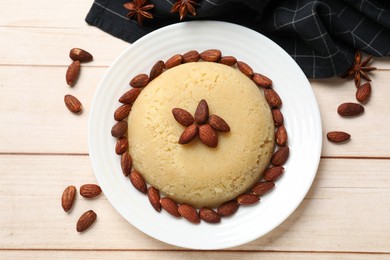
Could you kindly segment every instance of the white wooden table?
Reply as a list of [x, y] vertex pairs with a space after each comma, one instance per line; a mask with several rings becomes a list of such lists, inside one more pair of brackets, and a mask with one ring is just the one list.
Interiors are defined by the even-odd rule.
[[[337, 106], [345, 101], [354, 101], [355, 89], [353, 82], [340, 79], [311, 80], [321, 111], [324, 137], [322, 157], [317, 175], [313, 185], [303, 202], [287, 220], [272, 232], [259, 239], [239, 247], [209, 252], [181, 249], [162, 243], [140, 232], [121, 217], [103, 195], [95, 200], [78, 199], [71, 214], [64, 213], [60, 205], [60, 198], [64, 188], [72, 184], [78, 187], [83, 184], [96, 182], [89, 159], [87, 145], [87, 120], [92, 99], [98, 83], [112, 61], [129, 45], [87, 24], [83, 21], [93, 1], [52, 1], [46, 0], [26, 1], [0, 1], [0, 199], [0, 259], [91, 259], [162, 259], [197, 259], [201, 258], [217, 259], [258, 258], [287, 259], [390, 259], [390, 59], [376, 59], [373, 65], [379, 68], [374, 74], [372, 83], [373, 93], [363, 116], [351, 119], [340, 118], [336, 112]], [[94, 55], [95, 61], [84, 65], [77, 85], [71, 89], [65, 84], [65, 71], [70, 62], [68, 52], [73, 47], [85, 48]], [[88, 232], [80, 234], [75, 231], [75, 224], [79, 216], [87, 209], [94, 209], [98, 214], [98, 220]], [[84, 104], [84, 113], [78, 117], [67, 110], [63, 102], [64, 95], [69, 93], [77, 96]], [[352, 140], [346, 144], [338, 145], [330, 143], [325, 139], [326, 131], [343, 130], [352, 134]]]

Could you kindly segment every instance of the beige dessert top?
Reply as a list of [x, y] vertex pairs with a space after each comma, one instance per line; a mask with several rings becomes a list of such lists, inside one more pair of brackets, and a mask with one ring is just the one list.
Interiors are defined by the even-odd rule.
[[[208, 62], [197, 62], [180, 65], [166, 71], [154, 80], [141, 92], [133, 106], [128, 121], [128, 129], [129, 151], [133, 159], [133, 165], [144, 177], [147, 182], [178, 203], [188, 203], [196, 207], [214, 207], [234, 198], [249, 189], [255, 182], [260, 180], [262, 174], [268, 164], [273, 153], [274, 143], [274, 126], [270, 108], [258, 87], [246, 76], [237, 69], [224, 65]], [[218, 145], [214, 149], [203, 144], [197, 137], [189, 143], [184, 145], [178, 143], [179, 138], [185, 128], [175, 120], [172, 114], [172, 108], [182, 108], [194, 115], [197, 105], [203, 99], [207, 101], [210, 113], [221, 117], [230, 125], [230, 132], [226, 133], [217, 132], [218, 138]]]

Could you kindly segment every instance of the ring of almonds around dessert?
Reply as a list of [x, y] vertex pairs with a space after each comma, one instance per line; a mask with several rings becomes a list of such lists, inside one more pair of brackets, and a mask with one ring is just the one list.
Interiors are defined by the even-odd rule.
[[200, 53], [194, 50], [183, 54], [176, 54], [166, 61], [157, 61], [149, 73], [136, 75], [130, 82], [131, 88], [118, 99], [123, 104], [114, 112], [114, 117], [117, 122], [112, 128], [111, 135], [117, 138], [116, 153], [121, 156], [121, 165], [123, 173], [140, 192], [146, 193], [153, 208], [159, 212], [163, 209], [175, 217], [183, 217], [194, 224], [203, 220], [210, 223], [219, 223], [222, 217], [232, 216], [241, 205], [251, 205], [259, 202], [259, 197], [274, 188], [275, 182], [284, 172], [283, 165], [288, 158], [287, 133], [280, 108], [282, 104], [280, 97], [272, 88], [272, 80], [259, 73], [255, 73], [249, 65], [231, 56], [223, 56], [219, 50], [211, 49]]

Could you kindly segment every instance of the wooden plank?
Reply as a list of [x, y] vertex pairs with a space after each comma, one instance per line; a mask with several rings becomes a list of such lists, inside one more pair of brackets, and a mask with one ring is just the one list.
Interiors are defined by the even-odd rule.
[[347, 253], [320, 253], [312, 252], [308, 253], [300, 252], [234, 252], [219, 251], [217, 252], [199, 251], [167, 251], [160, 252], [156, 251], [71, 251], [40, 251], [24, 250], [22, 251], [0, 251], [0, 258], [7, 259], [66, 259], [64, 260], [73, 259], [97, 259], [141, 259], [149, 260], [172, 259], [189, 259], [187, 260], [208, 259], [216, 260], [243, 259], [253, 260], [262, 259], [282, 260], [299, 259], [320, 259], [322, 260], [347, 259], [355, 260], [376, 259], [380, 260], [389, 258], [389, 254], [369, 254]]
[[[65, 78], [66, 67], [53, 67], [3, 66], [0, 71], [0, 119], [3, 127], [0, 127], [0, 152], [7, 153], [21, 152], [26, 153], [36, 152], [41, 153], [87, 153], [87, 124], [89, 111], [96, 88], [107, 68], [82, 67], [81, 74], [75, 87], [71, 88], [66, 85]], [[371, 99], [365, 107], [366, 111], [362, 116], [355, 118], [342, 118], [336, 112], [338, 105], [347, 101], [354, 101], [356, 89], [351, 81], [338, 79], [328, 80], [313, 80], [312, 85], [320, 107], [323, 126], [323, 156], [363, 156], [390, 157], [390, 138], [385, 138], [390, 132], [390, 108], [387, 104], [390, 99], [390, 89], [387, 84], [390, 80], [390, 73], [381, 71], [375, 74], [372, 85], [373, 90]], [[80, 115], [74, 115], [67, 110], [63, 102], [64, 94], [72, 94], [79, 98], [84, 106], [84, 113]], [[352, 135], [351, 141], [341, 145], [330, 143], [326, 138], [326, 133], [333, 130], [342, 130], [348, 132]]]
[[[81, 249], [102, 250], [168, 250], [178, 249], [147, 236], [125, 221], [112, 207], [103, 195], [91, 201], [78, 196], [72, 211], [68, 214], [63, 211], [60, 205], [60, 199], [63, 189], [70, 184], [78, 187], [85, 183], [95, 183], [88, 156], [44, 156], [0, 155], [0, 209], [0, 249], [56, 249], [77, 250]], [[314, 184], [303, 202], [289, 218], [272, 232], [250, 243], [232, 249], [236, 250], [309, 251], [360, 252], [375, 252], [390, 253], [390, 224], [388, 216], [390, 209], [390, 181], [387, 173], [390, 166], [390, 160], [323, 159]], [[79, 235], [75, 230], [75, 225], [79, 216], [88, 209], [94, 209], [98, 215], [98, 220], [88, 232]]]
[[13, 65], [59, 65], [66, 66], [70, 64], [69, 52], [71, 48], [77, 47], [82, 48], [90, 52], [94, 57], [94, 61], [84, 65], [87, 66], [109, 66], [114, 60], [130, 44], [121, 40], [111, 36], [94, 27], [84, 26], [80, 28], [55, 28], [9, 27], [0, 27], [0, 46], [2, 46], [0, 53], [0, 64]]

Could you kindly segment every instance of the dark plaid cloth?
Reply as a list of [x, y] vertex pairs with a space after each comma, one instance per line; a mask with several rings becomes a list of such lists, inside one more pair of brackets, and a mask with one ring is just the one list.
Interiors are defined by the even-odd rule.
[[[227, 21], [245, 26], [264, 34], [285, 49], [300, 66], [308, 78], [321, 78], [339, 75], [346, 71], [352, 63], [355, 51], [359, 50], [375, 56], [390, 56], [390, 1], [386, 0], [302, 0], [298, 1], [284, 0], [198, 0], [197, 13], [195, 17], [189, 15], [183, 20], [214, 20]], [[169, 13], [176, 0], [150, 0], [155, 6], [151, 11], [155, 19], [145, 19], [144, 24], [141, 28], [135, 20], [130, 20], [125, 16], [128, 12], [122, 4], [133, 0], [96, 0], [86, 18], [87, 23], [96, 26], [113, 35], [131, 43], [148, 33], [163, 26], [179, 22], [179, 17], [177, 13]]]

